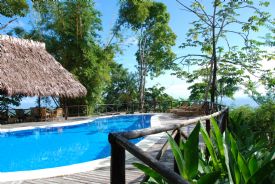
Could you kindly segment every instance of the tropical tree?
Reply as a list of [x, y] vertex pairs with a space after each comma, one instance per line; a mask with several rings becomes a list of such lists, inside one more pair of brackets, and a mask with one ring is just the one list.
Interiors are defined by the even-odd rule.
[[4, 29], [13, 22], [19, 18], [17, 17], [24, 17], [27, 13], [29, 9], [29, 7], [26, 1], [27, 0], [7, 0], [3, 1], [0, 1], [0, 18], [6, 18], [3, 20], [8, 20], [5, 22], [0, 22], [0, 30], [2, 30]]
[[162, 111], [165, 111], [169, 109], [167, 108], [171, 108], [171, 104], [173, 99], [174, 98], [170, 96], [166, 93], [165, 92], [165, 87], [161, 86], [158, 85], [160, 84], [158, 84], [146, 89], [145, 94], [145, 104], [150, 107], [151, 105], [153, 109], [155, 112], [158, 104]]
[[[18, 19], [18, 17], [24, 17], [27, 13], [29, 9], [29, 7], [26, 1], [27, 0], [7, 0], [5, 1], [0, 1], [0, 20], [1, 18], [0, 27], [0, 31], [2, 31], [5, 29], [12, 23]], [[0, 109], [4, 109], [8, 108], [9, 105], [19, 106], [20, 104], [20, 102], [23, 96], [22, 95], [18, 95], [10, 97], [7, 97], [6, 94], [0, 91]], [[3, 22], [1, 21], [4, 20]]]
[[92, 106], [98, 102], [101, 98], [103, 90], [110, 80], [110, 66], [113, 62], [114, 54], [114, 48], [112, 44], [105, 46], [100, 42], [98, 33], [101, 29], [100, 13], [94, 8], [94, 3], [92, 0], [84, 1], [75, 1], [71, 0], [61, 1], [34, 1], [32, 3], [33, 7], [36, 12], [35, 26], [32, 31], [27, 32], [20, 28], [15, 29], [16, 34], [25, 38], [30, 38], [36, 40], [42, 41], [46, 43], [46, 49], [69, 71], [85, 86], [88, 92], [86, 97], [75, 99], [65, 100], [67, 99], [60, 99], [62, 104], [66, 103], [67, 105], [74, 104], [86, 104]]
[[112, 63], [111, 68], [111, 80], [104, 91], [104, 99], [103, 99], [105, 104], [125, 104], [130, 103], [137, 100], [138, 91], [136, 90], [138, 89], [137, 82], [137, 78], [135, 74], [131, 73], [129, 73], [127, 69], [123, 68], [122, 64]]
[[[271, 68], [263, 73], [257, 82], [249, 80], [246, 84], [246, 91], [245, 91], [256, 103], [260, 104], [264, 104], [270, 102], [275, 102], [275, 66], [273, 69]], [[275, 51], [274, 53], [275, 45], [275, 36], [271, 35], [275, 35], [275, 18], [268, 24], [268, 28], [269, 28], [271, 33], [266, 34], [263, 38], [265, 41], [265, 45], [270, 48], [271, 52], [268, 53], [270, 58], [271, 59], [275, 60]], [[265, 87], [265, 93], [261, 92], [260, 93], [258, 89], [260, 85]]]
[[200, 48], [200, 52], [192, 53], [178, 57], [179, 63], [183, 66], [190, 65], [194, 66], [191, 71], [183, 71], [181, 65], [175, 75], [187, 77], [189, 82], [198, 82], [191, 86], [191, 91], [198, 92], [199, 97], [203, 96], [206, 101], [210, 96], [211, 102], [217, 101], [217, 96], [227, 96], [232, 97], [234, 93], [238, 88], [238, 85], [242, 84], [245, 80], [249, 80], [251, 76], [262, 71], [260, 62], [263, 58], [268, 56], [261, 48], [263, 43], [254, 39], [256, 32], [269, 21], [270, 14], [262, 10], [270, 4], [266, 1], [260, 1], [257, 3], [251, 0], [243, 1], [226, 1], [214, 0], [210, 3], [205, 3], [201, 1], [195, 0], [190, 4], [177, 0], [177, 1], [184, 10], [193, 14], [197, 18], [191, 23], [192, 27], [188, 30], [186, 42], [181, 45], [181, 48], [193, 47]]
[[0, 91], [0, 111], [3, 110], [7, 109], [10, 106], [8, 105], [19, 106], [20, 104], [21, 99], [22, 101], [23, 95], [15, 95], [10, 97], [6, 96], [6, 94]]
[[149, 0], [125, 0], [120, 2], [119, 18], [117, 22], [118, 28], [124, 26], [128, 27], [136, 33], [138, 40], [138, 49], [136, 53], [136, 57], [138, 64], [137, 66], [139, 78], [139, 96], [140, 108], [143, 112], [144, 104], [144, 96], [145, 90], [146, 78], [149, 74], [152, 77], [160, 75], [165, 69], [169, 69], [173, 63], [172, 61], [176, 55], [172, 52], [171, 48], [175, 43], [176, 36], [171, 29], [168, 24], [170, 18], [166, 6], [162, 3], [156, 2]]

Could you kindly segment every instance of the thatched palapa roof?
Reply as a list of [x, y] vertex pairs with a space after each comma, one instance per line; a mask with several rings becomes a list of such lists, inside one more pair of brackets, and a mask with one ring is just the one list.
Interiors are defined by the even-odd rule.
[[16, 38], [4, 35], [0, 35], [0, 91], [1, 91], [10, 96], [18, 94], [21, 94], [29, 96], [57, 96], [73, 98], [86, 95], [87, 91], [85, 87], [80, 82], [75, 79], [71, 73], [70, 73], [46, 51], [44, 43], [28, 40]]

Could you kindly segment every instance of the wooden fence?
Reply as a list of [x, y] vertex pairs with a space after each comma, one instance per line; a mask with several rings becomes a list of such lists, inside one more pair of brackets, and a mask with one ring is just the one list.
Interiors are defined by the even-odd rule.
[[164, 145], [155, 158], [151, 156], [131, 142], [129, 140], [163, 132], [172, 131], [172, 136], [177, 143], [183, 138], [187, 139], [187, 135], [184, 134], [180, 129], [184, 127], [193, 124], [195, 124], [200, 121], [205, 121], [208, 134], [210, 130], [210, 118], [213, 117], [216, 119], [219, 125], [222, 132], [224, 131], [227, 125], [228, 121], [228, 108], [221, 105], [211, 104], [209, 102], [209, 106], [216, 106], [216, 112], [212, 113], [212, 114], [196, 118], [195, 119], [185, 120], [181, 123], [175, 124], [171, 124], [164, 127], [160, 127], [150, 128], [132, 131], [128, 132], [114, 133], [109, 133], [109, 141], [111, 145], [111, 184], [121, 184], [125, 183], [125, 151], [127, 151], [166, 178], [169, 182], [177, 184], [184, 184], [188, 183], [178, 174], [178, 168], [174, 166], [174, 171], [169, 168], [159, 161], [164, 154], [168, 146], [168, 140]]

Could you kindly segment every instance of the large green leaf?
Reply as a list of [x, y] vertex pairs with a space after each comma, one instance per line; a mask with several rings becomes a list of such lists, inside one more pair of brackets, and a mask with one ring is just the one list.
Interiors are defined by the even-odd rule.
[[155, 171], [149, 167], [145, 165], [138, 163], [133, 163], [134, 166], [143, 171], [146, 175], [151, 177], [152, 178], [159, 184], [167, 184], [166, 180], [165, 179], [165, 178]]
[[179, 170], [180, 174], [184, 179], [188, 179], [187, 172], [186, 174], [185, 162], [183, 158], [183, 156], [179, 147], [173, 138], [168, 134], [168, 140], [172, 150], [174, 156]]
[[184, 145], [184, 156], [186, 173], [188, 177], [188, 180], [191, 181], [193, 177], [194, 177], [197, 175], [198, 171], [199, 153], [199, 148], [198, 150], [199, 142], [199, 137], [200, 127], [200, 123], [197, 123], [197, 124], [194, 129], [189, 136], [185, 144]]
[[247, 182], [250, 176], [250, 172], [249, 171], [248, 166], [245, 160], [239, 151], [237, 161], [239, 169], [242, 174], [243, 178], [244, 178], [245, 182]]
[[238, 165], [234, 165], [234, 172], [235, 180], [235, 184], [240, 184], [241, 182], [241, 174], [238, 167], [236, 166]]
[[220, 172], [212, 172], [214, 173], [209, 173], [201, 177], [200, 178], [197, 183], [200, 184], [212, 184], [216, 182], [219, 178], [220, 176]]
[[251, 175], [252, 175], [257, 171], [258, 167], [257, 159], [253, 156], [252, 156], [249, 161], [248, 164], [249, 170]]
[[200, 130], [205, 143], [208, 150], [213, 161], [214, 165], [214, 167], [217, 169], [215, 170], [219, 170], [219, 165], [216, 153], [215, 152], [214, 147], [208, 134], [205, 129], [203, 125], [202, 124]]
[[219, 153], [221, 157], [221, 159], [224, 159], [224, 153], [223, 142], [223, 138], [219, 127], [216, 121], [212, 116], [211, 119], [211, 123], [213, 127], [214, 132], [213, 130], [213, 132], [215, 136], [215, 138], [219, 152]]
[[231, 133], [228, 133], [230, 141], [230, 148], [232, 149], [230, 149], [232, 153], [233, 157], [237, 163], [238, 157], [238, 151], [239, 153], [238, 149], [237, 144]]
[[234, 184], [235, 179], [234, 175], [235, 176], [233, 172], [234, 168], [232, 167], [234, 167], [232, 161], [233, 163], [233, 156], [230, 150], [231, 143], [230, 140], [228, 131], [226, 129], [225, 134], [225, 142], [224, 146], [225, 160], [227, 170], [230, 183], [230, 184]]
[[272, 160], [271, 160], [264, 165], [253, 174], [246, 183], [249, 184], [256, 184], [260, 183], [267, 177], [275, 170], [275, 159], [274, 159]]

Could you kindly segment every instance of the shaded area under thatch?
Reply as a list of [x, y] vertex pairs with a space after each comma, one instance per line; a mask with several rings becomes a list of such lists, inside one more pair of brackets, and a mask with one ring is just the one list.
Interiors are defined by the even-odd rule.
[[36, 42], [28, 40], [16, 38], [4, 35], [0, 35], [0, 90], [9, 96], [20, 94], [28, 96], [56, 96], [74, 98], [86, 95], [87, 91], [85, 87], [78, 81], [59, 63], [46, 51], [44, 43]]

